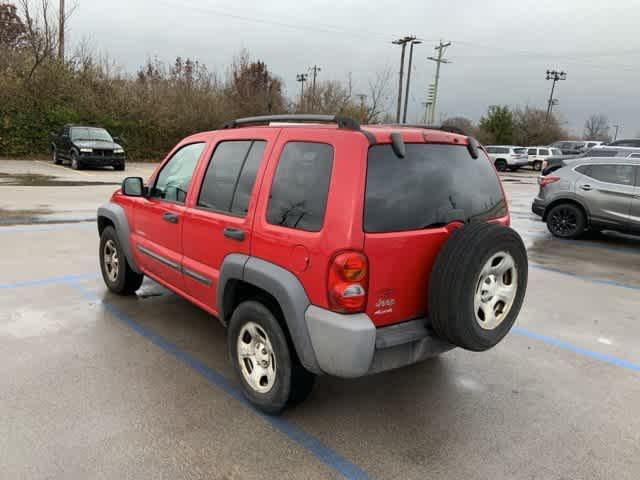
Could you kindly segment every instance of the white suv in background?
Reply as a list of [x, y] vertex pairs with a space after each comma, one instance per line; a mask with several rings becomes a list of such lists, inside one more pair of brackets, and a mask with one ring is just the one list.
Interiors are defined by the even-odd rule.
[[486, 150], [498, 171], [505, 171], [508, 169], [514, 171], [521, 167], [528, 165], [529, 161], [528, 159], [527, 148], [519, 146], [509, 146], [494, 145], [490, 146], [486, 146]]
[[529, 163], [535, 171], [541, 171], [543, 167], [543, 163], [548, 158], [552, 156], [562, 156], [563, 154], [561, 150], [559, 149], [546, 146], [535, 146], [533, 147], [528, 147], [528, 161]]

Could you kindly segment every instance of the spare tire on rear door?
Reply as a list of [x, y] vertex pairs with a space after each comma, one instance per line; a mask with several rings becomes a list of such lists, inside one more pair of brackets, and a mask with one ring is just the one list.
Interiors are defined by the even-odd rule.
[[428, 297], [430, 322], [437, 335], [460, 347], [474, 351], [484, 351], [494, 346], [509, 332], [520, 310], [525, 294], [528, 275], [528, 265], [526, 249], [519, 235], [511, 228], [496, 224], [482, 223], [470, 223], [454, 231], [439, 252], [430, 277]]

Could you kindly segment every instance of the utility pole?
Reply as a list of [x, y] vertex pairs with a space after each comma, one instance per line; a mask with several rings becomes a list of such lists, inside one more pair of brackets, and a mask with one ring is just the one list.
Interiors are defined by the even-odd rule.
[[410, 90], [410, 84], [412, 64], [413, 51], [414, 45], [422, 43], [422, 40], [413, 40], [410, 44], [409, 62], [408, 63], [407, 79], [405, 97], [403, 118], [402, 123], [406, 123], [408, 103], [409, 96]]
[[301, 87], [300, 102], [299, 108], [301, 112], [303, 111], [304, 95], [304, 84], [307, 80], [308, 76], [306, 73], [301, 73], [296, 75], [296, 80], [301, 83]]
[[61, 61], [64, 61], [65, 41], [65, 0], [59, 0], [59, 25], [58, 56]]
[[452, 63], [443, 57], [447, 47], [451, 46], [451, 42], [444, 43], [440, 41], [438, 46], [435, 47], [435, 49], [438, 53], [437, 57], [428, 57], [428, 60], [431, 60], [437, 63], [436, 70], [435, 79], [433, 92], [433, 98], [431, 108], [431, 124], [434, 124], [438, 90], [439, 82], [440, 71], [440, 67], [442, 63]]
[[620, 126], [618, 125], [614, 125], [615, 129], [615, 131], [613, 141], [615, 141], [616, 140], [618, 135], [619, 129]]
[[430, 111], [430, 107], [433, 103], [429, 100], [425, 102], [421, 102], [421, 103], [424, 107], [424, 112], [422, 124], [426, 125], [429, 117]]
[[317, 75], [321, 70], [321, 68], [316, 65], [312, 66], [314, 67], [309, 68], [309, 71], [312, 72], [312, 83], [311, 106], [312, 110], [315, 106], [316, 90], [316, 79]]
[[401, 58], [399, 76], [398, 98], [397, 102], [397, 106], [396, 123], [400, 123], [402, 100], [403, 77], [404, 65], [404, 61], [406, 44], [415, 40], [417, 38], [414, 36], [406, 36], [391, 42], [396, 45], [401, 45]]
[[553, 98], [556, 82], [562, 80], [566, 80], [566, 72], [562, 71], [559, 72], [555, 70], [546, 70], [546, 80], [553, 80], [552, 87], [550, 94], [546, 116], [546, 122], [548, 122], [552, 111], [553, 105], [557, 104]]

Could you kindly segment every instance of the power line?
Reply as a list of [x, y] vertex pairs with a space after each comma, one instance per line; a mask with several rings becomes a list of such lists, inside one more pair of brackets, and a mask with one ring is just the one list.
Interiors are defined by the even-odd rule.
[[429, 60], [435, 61], [437, 65], [436, 70], [434, 86], [433, 93], [433, 97], [431, 107], [431, 124], [434, 124], [435, 120], [435, 116], [437, 100], [440, 72], [440, 67], [442, 63], [452, 63], [443, 57], [446, 48], [450, 46], [451, 42], [444, 43], [440, 41], [438, 46], [435, 47], [435, 49], [438, 53], [438, 57], [428, 57], [428, 61]]

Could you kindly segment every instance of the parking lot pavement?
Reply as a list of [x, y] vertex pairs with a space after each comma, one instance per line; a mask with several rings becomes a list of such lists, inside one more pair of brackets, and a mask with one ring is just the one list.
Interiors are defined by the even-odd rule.
[[[530, 258], [529, 286], [523, 310], [512, 333], [493, 350], [480, 354], [457, 350], [415, 366], [355, 380], [321, 377], [309, 401], [275, 419], [259, 414], [243, 401], [227, 359], [224, 331], [217, 321], [149, 280], [135, 298], [119, 298], [108, 293], [97, 273], [98, 236], [91, 222], [28, 225], [21, 219], [0, 229], [0, 387], [0, 478], [338, 478], [391, 478], [640, 479], [640, 268], [640, 239], [610, 234], [574, 242], [554, 240], [529, 209], [536, 187], [534, 174], [522, 171], [503, 176], [515, 227], [526, 241]], [[9, 186], [5, 179], [22, 171], [19, 162], [39, 173], [49, 166], [12, 161], [0, 167], [0, 204], [29, 208], [42, 198], [54, 216], [63, 210], [74, 215], [92, 211], [109, 196], [115, 185]], [[89, 171], [93, 181], [117, 182], [123, 172]], [[61, 170], [60, 179], [76, 175]]]

